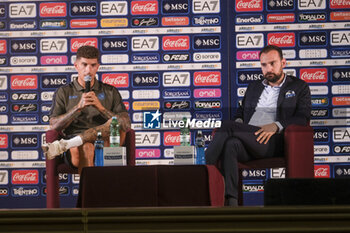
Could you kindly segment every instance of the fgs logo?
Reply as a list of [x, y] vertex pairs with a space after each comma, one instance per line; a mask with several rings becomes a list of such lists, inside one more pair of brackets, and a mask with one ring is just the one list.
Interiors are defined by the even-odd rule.
[[11, 138], [12, 138], [12, 147], [15, 148], [37, 148], [38, 146], [38, 134], [13, 134]]
[[238, 71], [237, 74], [238, 79], [237, 80], [238, 84], [247, 84], [253, 81], [258, 80], [263, 80], [263, 73], [262, 75], [261, 71], [252, 71], [248, 70], [250, 71]]
[[43, 53], [67, 53], [68, 49], [67, 43], [67, 39], [60, 39], [57, 38], [53, 39], [41, 39], [40, 42], [40, 52]]
[[159, 132], [155, 132], [151, 131], [153, 132], [137, 132], [135, 136], [135, 143], [137, 147], [152, 146], [160, 146], [160, 134]]
[[68, 77], [65, 75], [43, 75], [41, 76], [42, 84], [42, 88], [45, 89], [56, 89], [59, 87], [68, 83]]
[[326, 0], [298, 0], [298, 6], [299, 10], [314, 10], [325, 9], [326, 7]]
[[194, 36], [193, 43], [195, 44], [193, 45], [194, 49], [220, 49], [221, 47], [221, 40], [220, 36]]
[[331, 45], [334, 46], [346, 46], [350, 44], [350, 31], [332, 31], [331, 34]]
[[144, 37], [132, 37], [132, 51], [158, 51], [159, 49], [159, 38], [156, 36], [146, 36]]
[[62, 2], [56, 2], [54, 3], [41, 3], [40, 6], [40, 17], [64, 17], [67, 15], [66, 8], [67, 10], [66, 3]]
[[17, 40], [11, 40], [11, 53], [17, 54], [18, 53], [36, 53], [37, 49], [36, 45], [37, 41], [35, 40], [19, 40], [15, 39]]
[[37, 75], [14, 75], [12, 76], [11, 77], [11, 89], [16, 90], [35, 89], [39, 88], [38, 87], [38, 79]]
[[104, 73], [106, 74], [102, 74], [102, 82], [106, 83], [107, 84], [111, 85], [115, 87], [123, 88], [125, 87], [129, 87], [129, 74], [127, 73]]
[[334, 68], [336, 69], [332, 69], [332, 81], [335, 82], [346, 82], [350, 81], [350, 69], [348, 68]]
[[166, 0], [162, 1], [162, 13], [165, 14], [185, 14], [189, 12], [188, 0], [179, 0], [175, 1], [171, 0]]
[[10, 17], [11, 18], [32, 18], [36, 17], [36, 4], [34, 3], [15, 3], [9, 5]]
[[268, 36], [268, 44], [271, 45], [275, 45], [281, 47], [294, 47], [295, 45], [295, 34], [293, 33], [269, 33]]
[[97, 38], [72, 38], [71, 41], [71, 52], [77, 52], [78, 48], [85, 45], [89, 45], [97, 48], [98, 42]]
[[163, 86], [166, 87], [181, 87], [190, 86], [190, 73], [188, 72], [164, 72], [163, 75]]
[[293, 10], [294, 8], [294, 0], [272, 0], [268, 1], [268, 10]]
[[300, 46], [323, 46], [327, 45], [327, 36], [326, 32], [301, 32], [299, 35], [300, 41], [299, 39]]
[[189, 36], [165, 36], [162, 38], [163, 50], [189, 50], [190, 46], [190, 42]]
[[104, 51], [128, 51], [128, 38], [124, 37], [125, 38], [102, 38], [102, 44], [101, 44], [103, 52]]
[[192, 10], [194, 14], [200, 14], [215, 13], [219, 13], [220, 11], [220, 0], [193, 0], [192, 3]]
[[133, 86], [136, 87], [158, 87], [159, 85], [159, 73], [133, 73], [133, 77], [132, 75], [133, 81]]
[[236, 11], [239, 12], [247, 12], [258, 11], [262, 11], [263, 9], [263, 1], [261, 0], [236, 0]]
[[26, 100], [24, 101], [28, 100], [31, 101], [38, 100], [38, 94], [36, 93], [13, 93], [11, 96], [12, 101], [19, 101]]
[[8, 148], [8, 135], [6, 134], [0, 134], [0, 147], [1, 149], [5, 149]]
[[70, 12], [71, 16], [96, 16], [97, 14], [97, 3], [93, 1], [91, 3], [91, 1], [89, 2], [72, 2], [70, 5]]
[[164, 102], [164, 108], [167, 109], [189, 109], [190, 107], [191, 102], [189, 101], [168, 101]]
[[250, 34], [237, 34], [236, 37], [236, 47], [240, 49], [243, 48], [262, 48], [264, 45], [264, 35], [261, 33], [254, 34], [248, 33]]
[[327, 68], [312, 68], [310, 69], [300, 69], [300, 73], [301, 75], [300, 79], [301, 79], [309, 83], [315, 83], [326, 82], [328, 81]]
[[127, 1], [102, 1], [100, 4], [100, 14], [103, 16], [114, 16], [127, 15], [128, 11], [127, 5]]
[[159, 21], [158, 18], [154, 17], [148, 17], [150, 18], [143, 17], [145, 18], [133, 18], [132, 22], [132, 26], [137, 27], [144, 27], [157, 26], [159, 25]]
[[158, 14], [158, 1], [150, 0], [146, 0], [148, 1], [132, 1], [131, 4], [131, 14], [134, 15], [147, 15]]
[[38, 105], [35, 103], [32, 103], [28, 104], [12, 104], [11, 111], [15, 113], [33, 113], [38, 111]]

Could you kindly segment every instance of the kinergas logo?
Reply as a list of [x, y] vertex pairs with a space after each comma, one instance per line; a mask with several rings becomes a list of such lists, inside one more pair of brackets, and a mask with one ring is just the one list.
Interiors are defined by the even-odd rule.
[[40, 17], [65, 17], [67, 14], [67, 10], [66, 12], [67, 6], [66, 8], [66, 3], [62, 2], [57, 2], [53, 3], [41, 3], [40, 6]]
[[129, 74], [127, 73], [108, 73], [102, 75], [102, 82], [106, 83], [107, 84], [111, 85], [115, 87], [129, 87]]
[[258, 11], [262, 11], [263, 9], [263, 1], [261, 0], [236, 0], [236, 11], [239, 12], [245, 12]]
[[158, 14], [158, 1], [148, 0], [150, 1], [132, 1], [131, 4], [131, 11], [132, 15], [145, 15]]
[[97, 48], [98, 42], [97, 38], [72, 38], [71, 41], [71, 52], [77, 52], [78, 48], [85, 45], [89, 45]]
[[14, 75], [12, 76], [11, 77], [11, 89], [15, 90], [22, 89], [20, 90], [29, 89], [37, 89], [38, 87], [38, 79], [37, 75]]

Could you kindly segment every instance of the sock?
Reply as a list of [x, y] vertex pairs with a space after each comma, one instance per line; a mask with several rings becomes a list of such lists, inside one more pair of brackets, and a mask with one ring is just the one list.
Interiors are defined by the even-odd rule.
[[82, 138], [80, 136], [76, 136], [68, 140], [65, 140], [67, 144], [66, 148], [67, 150], [73, 147], [77, 147], [82, 145], [83, 143]]

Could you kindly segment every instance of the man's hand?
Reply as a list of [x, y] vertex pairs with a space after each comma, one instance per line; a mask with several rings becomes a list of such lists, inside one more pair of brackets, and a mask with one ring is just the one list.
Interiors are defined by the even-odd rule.
[[279, 128], [278, 127], [275, 123], [270, 123], [272, 124], [263, 125], [259, 130], [255, 132], [255, 135], [259, 135], [258, 136], [256, 140], [261, 144], [262, 143], [267, 144], [271, 137], [272, 136], [277, 132]]
[[81, 110], [87, 107], [88, 106], [92, 106], [99, 110], [100, 111], [104, 108], [94, 92], [91, 91], [87, 93], [83, 93], [83, 94], [79, 103], [78, 104], [78, 109]]

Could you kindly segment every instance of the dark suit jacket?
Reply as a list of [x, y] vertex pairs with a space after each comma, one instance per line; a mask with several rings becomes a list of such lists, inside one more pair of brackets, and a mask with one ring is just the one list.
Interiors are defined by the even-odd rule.
[[[285, 81], [280, 90], [277, 106], [277, 121], [280, 122], [284, 129], [289, 125], [294, 124], [303, 125], [307, 125], [310, 119], [311, 109], [311, 101], [310, 90], [308, 84], [302, 80], [292, 76], [287, 76]], [[238, 109], [234, 119], [240, 118], [244, 120], [242, 121], [247, 124], [255, 111], [259, 98], [264, 90], [264, 86], [260, 80], [250, 84], [247, 89], [241, 105]]]

